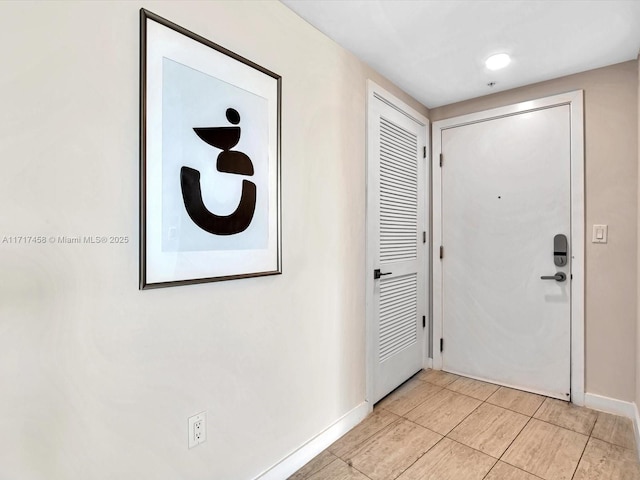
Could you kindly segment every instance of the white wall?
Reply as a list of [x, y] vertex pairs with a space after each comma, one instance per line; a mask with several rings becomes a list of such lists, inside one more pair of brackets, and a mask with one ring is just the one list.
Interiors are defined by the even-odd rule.
[[[635, 375], [635, 389], [636, 421], [635, 425], [636, 431], [637, 447], [640, 454], [640, 417], [638, 417], [638, 409], [640, 409], [640, 310], [638, 308], [636, 328], [636, 352]], [[640, 165], [640, 52], [638, 58], [638, 145], [638, 164]], [[639, 306], [640, 304], [640, 242], [638, 242], [638, 261], [637, 265], [638, 285], [638, 289], [637, 296]], [[638, 195], [638, 238], [640, 238], [640, 189]], [[640, 186], [640, 167], [639, 168], [638, 182]]]
[[[15, 235], [127, 235], [128, 245], [0, 245], [0, 479], [40, 480], [85, 479], [252, 479], [361, 403], [364, 398], [365, 95], [367, 78], [372, 78], [422, 112], [428, 112], [277, 2], [4, 2], [0, 3], [0, 205], [0, 237]], [[261, 278], [138, 292], [138, 8], [145, 7], [282, 75], [283, 275]], [[191, 450], [187, 450], [187, 417], [203, 410], [208, 410], [209, 441]]]

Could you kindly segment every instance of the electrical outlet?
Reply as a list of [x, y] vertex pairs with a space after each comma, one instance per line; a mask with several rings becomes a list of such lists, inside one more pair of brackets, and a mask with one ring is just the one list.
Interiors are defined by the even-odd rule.
[[192, 448], [205, 441], [206, 441], [206, 412], [202, 412], [198, 414], [188, 418], [188, 432], [189, 436], [188, 443], [188, 447]]
[[202, 439], [203, 421], [204, 420], [196, 420], [194, 423], [194, 440], [199, 443], [200, 443]]

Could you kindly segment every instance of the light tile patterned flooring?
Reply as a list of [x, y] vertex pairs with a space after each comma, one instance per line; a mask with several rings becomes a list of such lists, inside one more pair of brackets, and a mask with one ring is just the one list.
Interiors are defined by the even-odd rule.
[[434, 370], [420, 372], [376, 405], [372, 414], [292, 476], [291, 480], [592, 480], [640, 480], [640, 464], [637, 459], [632, 422], [628, 419], [580, 407], [561, 401]]

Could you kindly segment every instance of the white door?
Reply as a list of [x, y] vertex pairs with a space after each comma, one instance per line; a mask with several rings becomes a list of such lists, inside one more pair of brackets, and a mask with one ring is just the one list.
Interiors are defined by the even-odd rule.
[[[563, 105], [475, 122], [441, 130], [442, 170], [442, 314], [442, 361], [444, 370], [566, 400], [570, 400], [571, 344], [571, 131], [570, 105]], [[567, 238], [566, 264], [558, 266], [562, 246], [553, 242], [558, 234]]]
[[373, 307], [372, 312], [374, 345], [373, 402], [379, 400], [422, 368], [424, 361], [424, 336], [427, 312], [426, 261], [427, 242], [425, 193], [426, 187], [426, 119], [422, 122], [374, 96], [369, 102], [369, 138], [367, 195], [368, 199], [368, 244], [371, 269], [369, 273]]

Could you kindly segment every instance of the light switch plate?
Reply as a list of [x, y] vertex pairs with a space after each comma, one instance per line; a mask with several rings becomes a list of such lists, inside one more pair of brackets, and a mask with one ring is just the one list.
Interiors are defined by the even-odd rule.
[[606, 244], [608, 240], [608, 225], [593, 225], [592, 243], [602, 243]]

